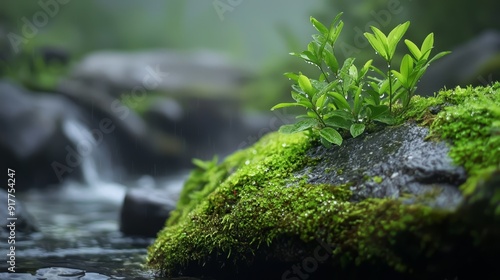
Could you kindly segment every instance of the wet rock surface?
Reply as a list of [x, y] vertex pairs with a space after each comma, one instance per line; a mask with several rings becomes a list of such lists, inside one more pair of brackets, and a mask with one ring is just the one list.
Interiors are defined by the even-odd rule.
[[353, 192], [352, 201], [360, 201], [367, 198], [399, 198], [404, 197], [408, 203], [414, 203], [418, 197], [426, 196], [425, 200], [418, 202], [441, 208], [452, 209], [459, 205], [462, 200], [461, 194], [457, 187], [465, 181], [466, 177], [465, 171], [462, 167], [454, 165], [448, 154], [449, 148], [445, 142], [425, 141], [429, 129], [410, 123], [397, 127], [393, 127], [358, 138], [348, 140], [341, 146], [328, 149], [322, 146], [313, 149], [307, 154], [318, 164], [300, 171], [297, 176], [307, 176], [309, 183], [318, 184], [324, 183], [333, 185], [350, 184]]

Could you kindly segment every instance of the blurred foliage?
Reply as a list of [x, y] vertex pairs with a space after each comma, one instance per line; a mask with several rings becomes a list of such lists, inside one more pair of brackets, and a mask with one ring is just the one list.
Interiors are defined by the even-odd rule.
[[34, 91], [43, 91], [47, 92], [54, 91], [60, 79], [68, 73], [69, 69], [69, 59], [63, 50], [38, 48], [30, 52], [24, 51], [15, 56], [15, 60], [8, 61], [4, 60], [0, 60], [0, 77], [6, 77], [23, 85], [27, 88]]
[[[429, 32], [434, 32], [437, 39], [435, 45], [437, 51], [452, 49], [456, 45], [462, 43], [486, 29], [500, 29], [500, 23], [494, 13], [500, 10], [500, 2], [485, 0], [470, 1], [390, 0], [363, 1], [359, 0], [319, 0], [311, 1], [289, 0], [263, 1], [221, 1], [225, 3], [238, 3], [222, 14], [218, 14], [211, 1], [199, 1], [195, 0], [175, 1], [152, 0], [140, 2], [128, 0], [89, 1], [68, 1], [58, 6], [54, 15], [50, 15], [46, 24], [36, 29], [36, 35], [21, 44], [23, 56], [14, 52], [8, 34], [13, 33], [21, 36], [27, 21], [33, 22], [35, 15], [44, 11], [39, 2], [59, 4], [59, 0], [30, 1], [1, 1], [0, 6], [0, 75], [8, 75], [21, 81], [34, 83], [35, 87], [50, 88], [56, 81], [55, 75], [64, 73], [58, 66], [42, 67], [33, 54], [38, 47], [54, 47], [66, 50], [70, 56], [69, 64], [78, 61], [85, 55], [91, 52], [104, 49], [125, 50], [140, 50], [162, 48], [190, 50], [206, 49], [228, 53], [238, 65], [251, 69], [261, 77], [246, 88], [244, 98], [250, 107], [261, 110], [268, 110], [274, 103], [287, 100], [291, 83], [281, 73], [301, 69], [306, 74], [312, 74], [319, 70], [311, 66], [304, 70], [303, 63], [287, 54], [305, 48], [312, 30], [308, 22], [311, 15], [325, 22], [330, 22], [335, 14], [344, 11], [344, 20], [350, 28], [346, 29], [339, 40], [344, 41], [344, 47], [338, 53], [340, 59], [355, 55], [362, 62], [373, 54], [362, 33], [368, 31], [369, 25], [378, 25], [384, 33], [393, 28], [397, 23], [411, 20], [414, 27], [407, 33], [410, 39], [420, 43]], [[32, 60], [27, 62], [25, 54], [32, 55]], [[30, 67], [36, 69], [35, 73], [28, 71]], [[399, 50], [395, 59], [401, 59]]]

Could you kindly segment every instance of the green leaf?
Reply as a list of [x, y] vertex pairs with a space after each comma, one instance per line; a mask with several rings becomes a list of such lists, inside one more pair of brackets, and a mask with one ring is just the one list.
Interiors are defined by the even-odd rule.
[[335, 80], [331, 82], [327, 85], [322, 88], [318, 94], [321, 95], [325, 94], [330, 91], [337, 85], [339, 81], [337, 80]]
[[349, 68], [349, 74], [352, 78], [356, 80], [358, 77], [358, 71], [356, 66], [355, 65], [351, 65]]
[[433, 33], [430, 33], [424, 40], [421, 47], [421, 53], [425, 55], [419, 59], [423, 59], [427, 60], [433, 47], [434, 41], [434, 37]]
[[350, 105], [349, 104], [344, 96], [336, 92], [330, 92], [327, 94], [333, 98], [333, 103], [340, 109], [345, 109], [350, 111], [351, 109]]
[[313, 109], [313, 105], [312, 104], [309, 100], [305, 99], [306, 100], [302, 100], [296, 103], [299, 104], [299, 105], [309, 109]]
[[[381, 76], [384, 77], [386, 77], [386, 72], [384, 72], [375, 66], [372, 65], [370, 68]], [[373, 79], [375, 77], [368, 77]]]
[[428, 64], [432, 63], [434, 61], [446, 55], [451, 53], [451, 51], [443, 51], [445, 52], [441, 52], [437, 54], [430, 60], [429, 60]]
[[333, 73], [337, 73], [339, 66], [338, 62], [336, 58], [333, 53], [328, 50], [325, 50], [324, 53], [324, 59], [326, 64], [330, 69]]
[[385, 47], [383, 43], [378, 40], [373, 34], [369, 33], [364, 33], [365, 36], [368, 40], [373, 49], [377, 52], [385, 59], [388, 60], [386, 59], [387, 55], [387, 52]]
[[367, 105], [368, 111], [369, 111], [368, 116], [368, 118], [373, 120], [385, 114], [389, 113], [389, 106], [385, 105]]
[[310, 96], [313, 96], [315, 92], [308, 77], [304, 75], [299, 75], [298, 82], [299, 86], [304, 92]]
[[322, 137], [320, 137], [320, 141], [323, 146], [327, 148], [331, 148], [333, 145]]
[[284, 76], [289, 78], [291, 80], [298, 81], [298, 79], [299, 75], [295, 73], [291, 72], [288, 72], [284, 73]]
[[316, 104], [315, 103], [317, 110], [318, 108], [320, 109], [324, 106], [326, 99], [327, 95], [325, 94], [322, 95], [317, 99]]
[[366, 125], [357, 123], [358, 124], [352, 124], [350, 128], [350, 132], [353, 138], [355, 138], [363, 133], [365, 129], [365, 126]]
[[396, 71], [397, 70], [393, 70], [391, 71], [394, 76], [404, 85], [406, 85], [407, 81], [407, 76], [406, 76], [401, 73]]
[[388, 46], [388, 61], [391, 61], [394, 54], [397, 46], [399, 42], [402, 38], [406, 32], [410, 24], [410, 22], [409, 21], [405, 22], [405, 23], [397, 25], [389, 34], [387, 38]]
[[317, 57], [310, 51], [304, 51], [300, 53], [297, 53], [293, 52], [289, 54], [292, 55], [303, 59], [303, 60], [311, 62], [317, 65], [319, 61]]
[[340, 20], [340, 18], [343, 14], [343, 12], [341, 12], [337, 14], [332, 22], [331, 26], [330, 27], [331, 30], [335, 24]]
[[389, 114], [384, 114], [380, 116], [377, 116], [379, 117], [373, 119], [373, 120], [384, 123], [390, 125], [391, 125], [395, 124], [396, 120]]
[[319, 131], [320, 136], [324, 139], [330, 143], [341, 146], [343, 140], [341, 135], [334, 129], [330, 127], [325, 127]]
[[282, 108], [289, 107], [299, 106], [308, 108], [309, 107], [305, 105], [307, 104], [298, 103], [299, 102], [295, 103], [280, 103], [272, 107], [271, 110], [272, 111], [276, 109]]
[[[302, 52], [304, 53], [307, 52], [311, 54], [312, 54], [312, 58], [314, 59], [314, 63], [319, 63], [320, 61], [320, 55], [318, 55], [318, 45], [317, 43], [313, 41], [314, 42], [310, 42], [307, 47], [307, 51]], [[307, 55], [306, 53], [305, 55]]]
[[358, 115], [361, 109], [362, 105], [363, 99], [361, 95], [362, 91], [362, 88], [360, 87], [359, 86], [355, 93], [354, 98], [353, 115], [356, 116]]
[[329, 32], [329, 30], [321, 23], [313, 17], [311, 15], [310, 20], [311, 22], [317, 31], [318, 31], [325, 36], [327, 36]]
[[[406, 78], [410, 76], [410, 75], [413, 71], [413, 64], [414, 66], [413, 60], [410, 55], [406, 54], [405, 54], [402, 60], [400, 67], [400, 72], [404, 77], [405, 75], [405, 80], [407, 80]], [[400, 81], [404, 84], [406, 82]]]
[[343, 27], [343, 23], [344, 22], [340, 21], [340, 17], [344, 14], [341, 12], [340, 13], [336, 15], [330, 26], [329, 31], [330, 37], [327, 39], [331, 42], [332, 46], [335, 42]]
[[358, 80], [361, 80], [366, 74], [370, 68], [373, 60], [371, 59], [367, 61], [361, 69], [359, 73]]
[[331, 45], [334, 45], [340, 34], [343, 28], [344, 24], [341, 20], [332, 32], [330, 34], [330, 38], [329, 36], [328, 40]]
[[280, 127], [279, 132], [286, 134], [289, 134], [303, 131], [314, 127], [318, 125], [318, 121], [319, 120], [310, 118], [311, 119], [307, 119], [301, 120], [294, 124], [284, 125]]
[[344, 118], [340, 116], [331, 116], [329, 119], [325, 120], [324, 121], [327, 126], [330, 126], [336, 128], [341, 128], [347, 130], [349, 130], [353, 122], [349, 119]]
[[291, 94], [292, 98], [296, 101], [299, 102], [304, 101], [308, 101], [308, 99], [306, 97], [299, 93], [292, 91]]
[[325, 114], [324, 118], [327, 119], [333, 116], [338, 116], [348, 120], [354, 120], [354, 119], [351, 113], [345, 110], [337, 109]]
[[418, 47], [411, 41], [407, 39], [404, 41], [408, 48], [410, 52], [414, 57], [416, 60], [420, 60], [422, 54]]

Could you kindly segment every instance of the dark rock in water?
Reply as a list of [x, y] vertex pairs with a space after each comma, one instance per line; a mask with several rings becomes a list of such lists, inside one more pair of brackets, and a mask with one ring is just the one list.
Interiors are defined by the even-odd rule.
[[[32, 215], [28, 212], [24, 205], [18, 196], [8, 197], [8, 193], [4, 190], [0, 190], [0, 200], [6, 208], [0, 212], [0, 219], [8, 225], [11, 222], [7, 219], [13, 217], [18, 218], [12, 222], [16, 223], [15, 224], [15, 234], [28, 234], [38, 232], [38, 227], [36, 222]], [[14, 216], [10, 216], [7, 210], [7, 203], [8, 199], [12, 199], [15, 203], [14, 208], [15, 206]], [[0, 232], [0, 236], [9, 236], [11, 229], [5, 226], [2, 226]]]
[[470, 41], [453, 49], [451, 53], [433, 63], [428, 70], [419, 83], [417, 93], [423, 96], [433, 96], [434, 93], [445, 87], [451, 89], [457, 86], [474, 85], [480, 85], [484, 86], [500, 79], [500, 32], [491, 30], [486, 31]]
[[171, 198], [171, 194], [168, 192], [151, 189], [130, 189], [126, 195], [122, 207], [120, 217], [120, 230], [125, 234], [129, 235], [155, 237], [158, 231], [159, 231], [164, 227], [165, 223], [171, 212], [175, 207], [175, 200]]
[[[309, 184], [329, 184], [336, 185], [348, 183], [352, 185], [353, 201], [360, 201], [370, 197], [379, 198], [387, 197], [396, 199], [404, 196], [422, 196], [426, 194], [433, 195], [433, 199], [426, 202], [435, 207], [452, 209], [459, 205], [462, 200], [460, 192], [456, 187], [464, 182], [466, 178], [465, 170], [459, 166], [454, 166], [448, 155], [449, 149], [446, 143], [427, 141], [423, 140], [428, 133], [428, 129], [414, 124], [407, 124], [370, 134], [361, 139], [352, 139], [340, 147], [335, 147], [328, 149], [321, 146], [307, 154], [319, 163], [300, 172], [297, 176], [307, 175]], [[408, 198], [408, 203], [415, 202], [412, 198]]]
[[79, 169], [67, 165], [68, 149], [77, 150], [73, 142], [64, 131], [64, 123], [71, 119], [85, 123], [81, 110], [64, 96], [46, 93], [32, 93], [4, 79], [0, 84], [0, 126], [2, 130], [0, 137], [0, 156], [2, 160], [2, 170], [10, 168], [23, 175], [17, 178], [19, 191], [36, 186], [45, 186], [49, 184], [56, 184], [62, 182], [54, 170], [52, 163], [57, 162], [67, 167], [71, 171], [64, 172], [70, 176], [79, 176]]

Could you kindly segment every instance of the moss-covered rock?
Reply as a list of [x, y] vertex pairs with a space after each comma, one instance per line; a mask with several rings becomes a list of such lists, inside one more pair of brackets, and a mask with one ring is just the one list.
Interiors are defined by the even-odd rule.
[[[400, 121], [401, 125], [346, 141], [342, 146], [327, 150], [319, 145], [317, 140], [301, 133], [289, 135], [271, 133], [249, 148], [236, 152], [221, 162], [199, 162], [186, 183], [176, 209], [153, 245], [149, 248], [148, 265], [160, 272], [169, 275], [207, 275], [222, 278], [242, 279], [263, 276], [267, 279], [298, 279], [329, 278], [350, 279], [399, 277], [408, 278], [465, 279], [468, 273], [482, 271], [491, 279], [497, 276], [495, 256], [500, 255], [500, 108], [500, 83], [490, 87], [462, 88], [440, 92], [435, 98], [414, 97], [411, 107]], [[392, 138], [407, 131], [413, 141]], [[447, 154], [454, 160], [447, 160]]]

